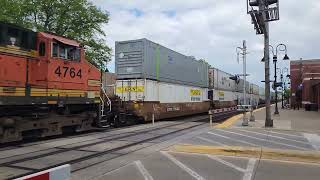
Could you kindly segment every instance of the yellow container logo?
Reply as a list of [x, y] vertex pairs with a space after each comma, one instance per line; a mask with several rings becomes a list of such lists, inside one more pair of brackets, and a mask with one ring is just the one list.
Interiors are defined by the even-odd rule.
[[223, 91], [219, 91], [218, 94], [220, 97], [224, 97], [224, 92]]
[[193, 96], [200, 96], [201, 95], [201, 91], [199, 90], [191, 89], [190, 91], [190, 95]]
[[144, 92], [144, 86], [129, 86], [131, 87], [127, 86], [122, 86], [124, 87], [117, 87], [116, 89], [116, 93], [120, 93], [133, 92]]

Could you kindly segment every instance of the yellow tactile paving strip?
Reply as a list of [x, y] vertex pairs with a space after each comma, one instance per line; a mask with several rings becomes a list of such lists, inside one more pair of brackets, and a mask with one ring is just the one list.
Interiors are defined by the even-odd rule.
[[[243, 114], [238, 114], [240, 115], [236, 115], [226, 120], [222, 123], [215, 126], [213, 127], [216, 128], [226, 128], [230, 127], [239, 120], [243, 117]], [[254, 113], [262, 110], [266, 108], [264, 107], [262, 108], [260, 108], [253, 111]]]

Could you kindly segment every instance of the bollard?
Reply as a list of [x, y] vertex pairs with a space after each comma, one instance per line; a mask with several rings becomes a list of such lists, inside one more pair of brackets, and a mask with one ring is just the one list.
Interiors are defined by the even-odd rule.
[[249, 124], [248, 119], [246, 117], [247, 107], [244, 107], [243, 110], [243, 119], [242, 126], [248, 126]]
[[253, 108], [251, 108], [250, 115], [250, 121], [253, 122], [255, 121], [255, 118], [253, 112]]
[[243, 119], [242, 126], [248, 126], [249, 125], [248, 120], [246, 117], [246, 112], [244, 112], [243, 115]]
[[155, 117], [153, 112], [152, 117], [152, 123], [154, 126]]
[[212, 127], [213, 121], [212, 123], [213, 119], [213, 115], [212, 110], [210, 110], [208, 111], [210, 123], [210, 127]]

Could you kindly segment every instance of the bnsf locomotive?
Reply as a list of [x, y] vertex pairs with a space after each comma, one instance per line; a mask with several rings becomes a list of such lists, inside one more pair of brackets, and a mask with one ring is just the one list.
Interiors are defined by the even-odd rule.
[[35, 32], [10, 24], [0, 22], [0, 142], [4, 142], [17, 141], [30, 136], [42, 137], [60, 134], [66, 131], [82, 131], [92, 128], [92, 125], [101, 125], [101, 120], [106, 114], [105, 110], [110, 104], [110, 99], [106, 97], [101, 89], [100, 70], [85, 60], [84, 49], [78, 42], [51, 33], [41, 32]]

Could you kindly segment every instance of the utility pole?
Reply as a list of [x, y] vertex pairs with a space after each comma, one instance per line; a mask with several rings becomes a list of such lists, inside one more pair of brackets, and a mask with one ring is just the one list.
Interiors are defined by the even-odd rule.
[[[238, 76], [242, 76], [244, 77], [243, 80], [244, 78], [243, 87], [243, 104], [241, 105], [247, 105], [246, 98], [246, 77], [248, 74], [246, 72], [246, 55], [248, 54], [247, 51], [246, 41], [244, 40], [243, 39], [243, 43], [242, 47], [238, 47], [236, 48], [237, 52], [237, 58], [238, 56], [237, 60], [239, 61], [239, 54], [243, 55], [242, 56], [243, 62], [243, 74]], [[244, 126], [248, 126], [249, 124], [248, 125], [248, 120], [245, 115], [245, 110], [243, 116], [243, 121], [242, 125]]]
[[269, 22], [271, 21], [275, 21], [279, 20], [279, 0], [247, 0], [247, 13], [251, 15], [252, 20], [252, 24], [254, 24], [254, 27], [256, 31], [256, 34], [264, 34], [264, 52], [265, 74], [265, 94], [266, 108], [266, 112], [265, 127], [273, 127], [273, 120], [271, 119], [270, 98], [270, 67], [269, 44]]
[[[264, 25], [265, 26], [263, 34], [264, 34], [264, 44], [265, 70], [265, 96], [266, 108], [266, 112], [265, 127], [273, 127], [273, 121], [271, 118], [270, 96], [270, 67], [269, 44], [269, 23], [270, 22], [266, 21], [266, 13], [263, 13]], [[264, 3], [267, 1], [261, 0], [260, 0], [259, 7], [259, 11], [261, 12], [265, 12], [266, 6], [268, 6], [269, 5]]]
[[243, 70], [244, 82], [243, 89], [244, 105], [247, 105], [246, 98], [246, 56], [247, 52], [245, 51], [247, 51], [246, 42], [247, 41], [243, 40], [243, 45], [242, 49], [243, 53]]

